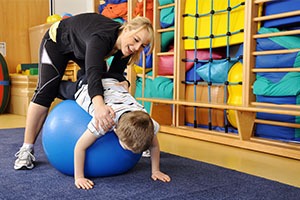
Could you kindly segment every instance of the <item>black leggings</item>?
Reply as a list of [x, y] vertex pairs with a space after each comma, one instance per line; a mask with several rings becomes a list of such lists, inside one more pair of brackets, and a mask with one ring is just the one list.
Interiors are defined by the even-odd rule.
[[[51, 40], [48, 31], [44, 37], [41, 43], [39, 55], [39, 77], [37, 87], [33, 96], [32, 101], [33, 102], [38, 104], [49, 108], [51, 104], [58, 95], [59, 97], [59, 90], [60, 84], [62, 79], [67, 65], [70, 60], [72, 60], [77, 63], [80, 67], [84, 69], [84, 60], [76, 59], [73, 53], [63, 54], [60, 51], [57, 44]], [[72, 93], [77, 91], [69, 91]]]

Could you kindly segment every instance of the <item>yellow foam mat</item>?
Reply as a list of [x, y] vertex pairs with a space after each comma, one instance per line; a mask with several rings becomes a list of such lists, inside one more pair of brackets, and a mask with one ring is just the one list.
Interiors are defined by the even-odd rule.
[[[228, 32], [227, 27], [228, 16], [227, 12], [222, 12], [220, 13], [215, 13], [211, 19], [211, 15], [206, 15], [196, 19], [195, 17], [184, 17], [184, 36], [193, 37], [196, 35], [199, 37], [206, 37], [212, 34], [216, 35], [225, 34]], [[185, 10], [185, 14], [190, 14], [195, 15], [197, 10], [199, 15], [209, 13], [212, 9], [216, 12], [220, 10], [226, 10], [228, 6], [228, 0], [186, 0]], [[240, 6], [231, 10], [230, 14], [229, 31], [234, 32], [238, 31], [244, 28], [244, 12], [245, 6]], [[184, 49], [199, 49], [210, 48], [210, 38], [206, 39], [201, 39], [197, 41], [196, 45], [194, 39], [188, 39], [184, 40]], [[229, 43], [230, 45], [242, 43], [244, 39], [244, 35], [242, 31], [229, 37]], [[212, 48], [226, 46], [227, 44], [227, 36], [223, 37], [213, 38], [211, 46]], [[230, 7], [234, 7], [240, 4], [244, 0], [230, 0]], [[196, 1], [198, 1], [198, 8], [196, 11], [196, 6]], [[197, 21], [197, 30], [195, 25]], [[211, 28], [211, 20], [213, 22]]]
[[[229, 85], [228, 88], [228, 98], [227, 103], [230, 105], [241, 105], [242, 103], [242, 85], [238, 84], [239, 85]], [[242, 63], [238, 62], [237, 63], [233, 65], [228, 74], [228, 81], [232, 83], [235, 83], [242, 82], [243, 78], [243, 67]], [[237, 124], [234, 110], [227, 110], [227, 118], [230, 123], [233, 127], [237, 127]]]
[[152, 70], [152, 68], [148, 68], [142, 69], [144, 68], [138, 65], [134, 64], [134, 67], [137, 74], [142, 74], [143, 72], [143, 70], [145, 70], [145, 74], [146, 73]]

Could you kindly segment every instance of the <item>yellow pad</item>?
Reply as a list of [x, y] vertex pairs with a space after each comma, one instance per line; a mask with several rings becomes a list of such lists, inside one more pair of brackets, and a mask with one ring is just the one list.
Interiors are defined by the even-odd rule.
[[[196, 34], [199, 37], [205, 37], [210, 36], [212, 31], [212, 35], [222, 35], [228, 33], [227, 24], [227, 20], [228, 16], [227, 12], [216, 13], [211, 17], [211, 15], [201, 16], [200, 18], [190, 17], [191, 16], [184, 17], [184, 36], [192, 37], [194, 38]], [[220, 10], [226, 10], [228, 6], [228, 1], [224, 0], [186, 0], [185, 10], [185, 14], [196, 15], [196, 1], [198, 1], [198, 15], [209, 13], [212, 9], [216, 12]], [[230, 14], [229, 31], [234, 32], [244, 29], [244, 12], [245, 6], [240, 6], [236, 8], [231, 10]], [[184, 40], [184, 49], [201, 49], [210, 48], [210, 38], [198, 40], [195, 46], [195, 40], [191, 39]], [[240, 32], [229, 37], [229, 45], [238, 44], [243, 42], [244, 38], [244, 33]], [[214, 38], [212, 40], [212, 48], [226, 46], [227, 44], [227, 36], [222, 37]], [[230, 0], [230, 7], [235, 7], [245, 0]], [[197, 21], [197, 30], [195, 30], [195, 25]], [[213, 7], [211, 6], [211, 2], [213, 2]], [[210, 22], [212, 17], [212, 23]]]
[[[227, 103], [230, 105], [241, 105], [242, 103], [242, 85], [229, 85], [228, 88], [228, 98]], [[243, 65], [241, 62], [237, 62], [237, 63], [233, 65], [228, 74], [228, 81], [232, 83], [235, 83], [242, 82], [243, 78]], [[237, 124], [234, 110], [227, 110], [227, 118], [230, 123], [233, 127], [237, 127]]]
[[[136, 64], [134, 64], [134, 67], [137, 74], [142, 74], [144, 69], [142, 69], [144, 68]], [[152, 68], [145, 68], [145, 73], [146, 73], [152, 70]]]

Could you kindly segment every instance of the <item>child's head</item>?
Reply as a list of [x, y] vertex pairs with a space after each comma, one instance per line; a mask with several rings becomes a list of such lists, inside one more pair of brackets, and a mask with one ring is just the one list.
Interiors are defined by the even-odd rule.
[[115, 132], [121, 142], [130, 150], [135, 153], [140, 153], [148, 149], [150, 146], [152, 142], [154, 135], [154, 126], [151, 118], [148, 113], [147, 113], [143, 111], [130, 111], [132, 112], [125, 113], [122, 115], [115, 130]]

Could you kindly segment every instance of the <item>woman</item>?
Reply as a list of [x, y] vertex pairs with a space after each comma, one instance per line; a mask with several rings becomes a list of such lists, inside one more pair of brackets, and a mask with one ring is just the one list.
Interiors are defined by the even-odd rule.
[[[40, 49], [39, 78], [37, 88], [29, 105], [28, 111], [23, 145], [16, 154], [15, 169], [33, 169], [35, 158], [33, 154], [33, 146], [46, 118], [50, 105], [58, 95], [59, 86], [68, 62], [72, 60], [78, 64], [87, 77], [87, 82], [89, 86], [89, 95], [95, 107], [95, 111], [94, 115], [96, 124], [96, 128], [103, 127], [111, 128], [115, 123], [112, 119], [115, 115], [112, 109], [104, 104], [103, 97], [104, 93], [101, 78], [114, 78], [120, 81], [124, 87], [129, 87], [129, 82], [124, 78], [123, 74], [126, 66], [134, 63], [145, 46], [150, 45], [150, 49], [153, 50], [154, 35], [151, 23], [147, 18], [141, 17], [137, 17], [123, 25], [101, 15], [94, 13], [86, 13], [65, 19], [59, 22], [53, 24], [43, 38]], [[108, 68], [105, 61], [109, 56], [115, 56], [108, 70]]]

